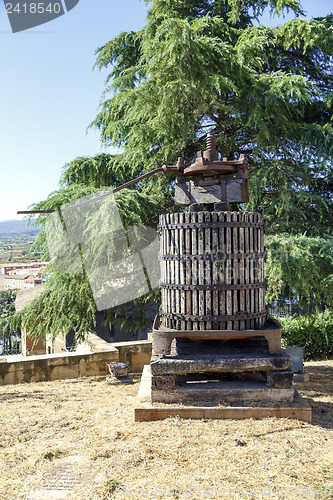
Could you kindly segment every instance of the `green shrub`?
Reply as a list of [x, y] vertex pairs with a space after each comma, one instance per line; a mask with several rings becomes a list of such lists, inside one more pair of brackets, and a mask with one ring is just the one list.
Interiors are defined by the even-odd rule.
[[303, 347], [304, 357], [309, 358], [328, 356], [333, 354], [333, 310], [328, 309], [323, 313], [316, 313], [302, 316], [290, 317], [280, 320], [282, 327], [282, 337], [284, 345], [291, 345]]

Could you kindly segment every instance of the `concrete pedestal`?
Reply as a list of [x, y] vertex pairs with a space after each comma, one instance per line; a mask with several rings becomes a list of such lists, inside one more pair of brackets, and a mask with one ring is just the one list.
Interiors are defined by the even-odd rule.
[[[294, 390], [293, 382], [292, 359], [280, 349], [273, 349], [269, 339], [259, 329], [256, 336], [243, 336], [238, 332], [229, 332], [228, 339], [214, 332], [209, 339], [198, 330], [189, 339], [189, 332], [180, 332], [179, 337], [174, 338], [175, 332], [168, 334], [164, 331], [161, 336], [155, 329], [153, 340], [154, 349], [150, 365], [145, 367], [139, 391], [139, 403], [135, 411], [136, 420], [154, 420], [174, 415], [178, 415], [184, 418], [257, 418], [268, 416], [297, 418], [309, 422], [311, 421], [311, 409]], [[160, 340], [165, 341], [167, 336], [168, 348], [162, 350]], [[280, 333], [277, 328], [274, 334], [280, 343]]]
[[150, 365], [151, 379], [151, 397], [153, 402], [167, 402], [172, 403], [190, 401], [205, 401], [216, 399], [223, 403], [238, 403], [251, 404], [257, 402], [277, 404], [278, 402], [291, 403], [295, 393], [292, 386], [293, 374], [291, 367], [291, 358], [285, 353], [281, 351], [276, 354], [269, 353], [262, 342], [255, 339], [225, 342], [217, 341], [197, 341], [177, 339], [173, 342], [170, 355], [161, 357], [153, 354]]
[[311, 407], [295, 390], [293, 400], [290, 404], [278, 403], [254, 406], [236, 404], [233, 406], [223, 406], [218, 404], [218, 402], [210, 401], [205, 404], [200, 402], [195, 405], [182, 404], [181, 406], [152, 402], [151, 377], [150, 366], [146, 365], [144, 368], [138, 394], [135, 410], [135, 421], [154, 421], [176, 416], [181, 418], [192, 419], [235, 419], [258, 418], [271, 417], [296, 419], [311, 423]]

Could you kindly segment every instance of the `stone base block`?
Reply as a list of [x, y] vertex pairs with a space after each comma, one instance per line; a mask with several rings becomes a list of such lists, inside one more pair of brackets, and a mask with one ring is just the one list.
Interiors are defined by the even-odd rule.
[[261, 352], [242, 350], [227, 350], [222, 348], [211, 353], [203, 354], [200, 353], [200, 345], [198, 345], [198, 354], [184, 355], [166, 356], [162, 358], [158, 356], [152, 356], [150, 365], [152, 374], [155, 376], [159, 375], [178, 374], [176, 375], [209, 372], [218, 373], [262, 372], [287, 371], [291, 370], [291, 358], [285, 353], [281, 351], [279, 354], [272, 354]]
[[227, 373], [217, 373], [211, 372], [197, 373], [193, 373], [185, 375], [168, 374], [152, 375], [151, 379], [152, 383], [152, 391], [165, 390], [172, 390], [182, 387], [186, 384], [200, 383], [202, 384], [208, 382], [214, 384], [219, 381], [223, 384], [231, 383], [260, 382], [260, 383], [265, 382], [268, 387], [279, 389], [288, 389], [292, 388], [294, 373], [290, 370], [283, 370], [285, 371], [255, 372]]
[[280, 389], [284, 389], [291, 388], [292, 386], [293, 378], [294, 374], [293, 374], [292, 370], [288, 370], [284, 371], [271, 371], [267, 373], [267, 382], [268, 386], [273, 387]]
[[175, 375], [163, 375], [161, 376], [153, 376], [151, 380], [152, 390], [152, 391], [165, 390], [170, 390], [175, 388], [176, 384], [176, 379]]
[[299, 382], [306, 383], [304, 382], [309, 382], [310, 378], [309, 374], [308, 372], [304, 372], [302, 373], [295, 373], [293, 374], [293, 378], [294, 382], [299, 383]]

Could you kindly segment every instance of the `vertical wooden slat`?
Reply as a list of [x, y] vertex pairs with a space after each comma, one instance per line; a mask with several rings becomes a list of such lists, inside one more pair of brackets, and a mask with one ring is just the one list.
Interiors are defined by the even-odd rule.
[[[218, 290], [219, 302], [219, 315], [222, 316], [226, 315], [226, 292], [222, 290]], [[222, 256], [219, 262], [219, 270], [218, 268], [219, 276], [219, 284], [226, 284], [226, 261]], [[226, 253], [225, 236], [225, 228], [220, 226], [219, 231], [219, 238], [218, 242], [219, 248], [219, 252], [222, 255]], [[218, 220], [222, 222], [225, 220], [225, 212], [218, 212]], [[226, 322], [222, 321], [219, 323], [219, 327], [222, 331], [226, 329]]]
[[[257, 257], [253, 260], [254, 264], [254, 282], [258, 284], [258, 268], [260, 260], [260, 257]], [[254, 243], [253, 241], [254, 248], [254, 252], [259, 252], [258, 243], [258, 233], [259, 229], [255, 227], [253, 231], [254, 235]], [[258, 306], [258, 300], [259, 290], [257, 287], [254, 291], [254, 312], [258, 312], [259, 311]], [[258, 218], [257, 213], [253, 213], [253, 220], [256, 224], [258, 222]], [[254, 328], [258, 328], [259, 324], [259, 319], [255, 319], [254, 322]]]
[[[172, 256], [172, 232], [170, 228], [168, 231], [168, 254]], [[173, 275], [172, 277], [173, 263], [170, 259], [168, 262], [168, 283], [172, 283]], [[170, 314], [172, 312], [173, 304], [173, 290], [169, 290], [169, 310]], [[175, 321], [173, 319], [169, 319], [169, 327], [173, 329], [175, 325]], [[168, 222], [171, 223], [172, 219], [172, 214], [168, 214]]]
[[[170, 243], [170, 231], [167, 227], [165, 231], [166, 243], [166, 254], [169, 255]], [[170, 290], [166, 290], [166, 304], [167, 312], [171, 312], [170, 297]], [[170, 261], [166, 261], [166, 282], [170, 284]], [[172, 326], [172, 322], [170, 319], [166, 319], [166, 324], [167, 328], [171, 328]], [[165, 214], [165, 221], [166, 225], [168, 225], [170, 221], [170, 219], [169, 214]]]
[[[227, 315], [233, 315], [233, 308], [232, 293], [229, 289], [226, 294], [226, 303]], [[231, 284], [232, 280], [232, 272], [233, 272], [231, 259], [228, 258], [226, 262], [226, 284]], [[231, 228], [227, 226], [226, 231], [226, 250], [228, 254], [232, 254], [232, 245]], [[227, 321], [227, 330], [233, 330], [233, 321]], [[231, 213], [229, 210], [226, 214], [226, 220], [231, 223]]]
[[[253, 254], [253, 236], [254, 230], [251, 226], [249, 229], [249, 252]], [[253, 257], [250, 261], [250, 283], [254, 283], [254, 260]], [[253, 313], [254, 311], [254, 290], [250, 288], [250, 312]], [[251, 211], [249, 214], [249, 222], [253, 222], [253, 214]], [[252, 319], [251, 318], [250, 323], [251, 329], [255, 328], [254, 327], [254, 320]]]
[[[261, 287], [260, 292], [260, 302], [259, 307], [260, 311], [263, 311], [265, 307], [265, 289]], [[263, 253], [265, 249], [264, 244], [264, 231], [262, 227], [260, 230], [260, 238], [259, 249], [261, 253]], [[265, 276], [264, 264], [265, 266], [264, 258], [262, 258], [260, 264], [260, 280], [263, 284]], [[265, 325], [265, 318], [261, 318], [260, 326], [262, 329]], [[263, 217], [260, 213], [258, 219], [261, 224], [263, 224]]]
[[[204, 262], [205, 275], [204, 280], [204, 284], [208, 285], [212, 283], [212, 278], [211, 265], [212, 267], [211, 259], [205, 259]], [[211, 291], [206, 289], [205, 294], [205, 313], [208, 317], [212, 315], [212, 304]], [[205, 241], [204, 246], [205, 250], [204, 253], [210, 255], [211, 253], [211, 238], [212, 228], [205, 228]], [[211, 221], [211, 213], [206, 211], [204, 219], [207, 223]], [[211, 330], [212, 328], [212, 322], [208, 321], [206, 323], [206, 329]]]
[[[174, 244], [174, 252], [175, 256], [180, 254], [179, 245], [179, 229], [175, 229], [174, 236], [175, 239]], [[180, 291], [178, 290], [174, 290], [175, 298], [175, 312], [178, 313], [180, 312]], [[179, 284], [180, 282], [179, 264], [179, 260], [175, 260], [174, 262], [175, 272], [175, 284]], [[179, 223], [179, 214], [175, 212], [174, 217], [174, 221], [175, 223]], [[177, 321], [176, 325], [179, 326], [181, 322]]]
[[[219, 264], [217, 260], [215, 255], [218, 251], [218, 229], [213, 227], [212, 232], [212, 246], [211, 248], [213, 256], [212, 263], [212, 284], [215, 285], [219, 283]], [[212, 313], [215, 317], [219, 315], [219, 295], [218, 297], [219, 292], [217, 290], [212, 292]], [[218, 216], [217, 212], [212, 212], [212, 222], [216, 222], [218, 220]], [[213, 322], [212, 329], [218, 329], [218, 324]]]
[[[165, 274], [165, 261], [163, 260], [163, 256], [165, 253], [165, 244], [164, 231], [161, 227], [160, 234], [160, 280], [161, 284], [162, 284], [166, 283]], [[162, 310], [164, 310], [165, 304], [165, 290], [162, 286], [161, 290], [161, 294]], [[159, 218], [159, 222], [162, 227], [163, 221], [163, 216], [162, 214]], [[162, 322], [164, 325], [164, 319], [163, 317]]]
[[[185, 252], [187, 255], [191, 255], [191, 228], [186, 228], [185, 231]], [[185, 284], [191, 284], [192, 275], [192, 266], [190, 260], [185, 260]], [[187, 316], [192, 314], [192, 294], [191, 289], [185, 292], [186, 302], [186, 306], [185, 308]], [[191, 219], [191, 212], [186, 212], [185, 215], [185, 223], [190, 223]], [[187, 320], [186, 325], [186, 329], [191, 331], [192, 327], [192, 322]]]
[[[250, 282], [250, 271], [249, 269], [250, 263], [248, 258], [244, 258], [244, 283], [246, 284]], [[249, 253], [249, 230], [246, 226], [244, 229], [244, 247], [245, 253]], [[245, 310], [246, 312], [250, 312], [250, 292], [247, 288], [245, 291]], [[250, 322], [250, 320], [245, 320], [245, 325], [247, 330], [251, 327]], [[248, 213], [244, 213], [244, 222], [248, 222], [249, 221], [249, 217]]]
[[[194, 227], [191, 232], [192, 255], [198, 255], [198, 230]], [[199, 315], [198, 300], [198, 291], [193, 289], [192, 296], [192, 307], [193, 315], [197, 316]], [[198, 284], [198, 261], [193, 259], [192, 264], [192, 282], [195, 286]], [[197, 212], [192, 212], [191, 215], [191, 222], [196, 223], [197, 221]], [[192, 326], [193, 330], [198, 330], [199, 324], [196, 320]]]
[[[174, 260], [170, 260], [169, 263], [170, 281], [171, 285], [175, 283], [175, 264]], [[176, 310], [175, 295], [175, 290], [170, 290], [170, 312], [175, 314]], [[170, 255], [174, 255], [174, 237], [175, 229], [170, 229], [169, 236], [170, 234], [169, 245], [169, 251]], [[169, 214], [169, 218], [170, 224], [174, 224], [174, 214]], [[171, 326], [173, 329], [176, 328], [176, 320], [172, 319], [171, 320]]]
[[[200, 228], [198, 230], [198, 253], [203, 255], [204, 251], [204, 229]], [[204, 317], [205, 313], [205, 302], [204, 291], [199, 290], [198, 294], [199, 298], [199, 315]], [[203, 260], [199, 260], [198, 265], [198, 283], [203, 285], [204, 281], [204, 265]], [[204, 212], [198, 212], [198, 221], [199, 223], [204, 221]], [[204, 331], [205, 327], [205, 322], [200, 320], [199, 325], [199, 329]]]
[[[245, 272], [244, 266], [245, 266], [244, 258], [241, 258], [239, 262], [240, 262], [239, 275], [239, 280], [241, 284], [244, 284]], [[240, 227], [239, 232], [239, 253], [242, 254], [244, 253], [244, 228]], [[240, 311], [243, 312], [245, 311], [245, 292], [244, 290], [240, 290]], [[240, 321], [240, 330], [244, 330], [245, 328], [245, 320], [241, 320], [243, 321]], [[244, 215], [243, 213], [239, 213], [239, 221], [242, 222], [244, 221]]]
[[[179, 238], [179, 246], [180, 254], [183, 255], [185, 254], [185, 234], [183, 229], [180, 229]], [[185, 284], [185, 260], [180, 260], [179, 268], [180, 280], [179, 284]], [[185, 291], [180, 289], [180, 313], [185, 315]], [[180, 330], [186, 330], [186, 324], [185, 320], [180, 320]], [[184, 213], [179, 213], [179, 223], [182, 224], [184, 223]]]
[[[262, 244], [261, 242], [262, 248], [262, 252], [266, 251], [265, 250], [264, 234], [265, 234], [264, 230], [262, 230]], [[263, 258], [262, 263], [262, 272], [263, 280], [265, 277], [265, 262]], [[262, 310], [264, 310], [266, 305], [265, 302], [265, 292], [264, 290], [262, 301]], [[262, 215], [262, 222], [264, 225], [264, 218]], [[264, 324], [266, 323], [266, 319], [267, 319], [265, 316], [264, 320]]]
[[[166, 231], [163, 227], [161, 235], [163, 240], [164, 252], [165, 255], [167, 250], [166, 239]], [[163, 262], [164, 274], [164, 283], [167, 283], [167, 262], [165, 261]], [[164, 297], [163, 310], [167, 311], [167, 290], [164, 290]], [[166, 223], [166, 214], [165, 214], [161, 216], [161, 224], [164, 226]], [[164, 327], [167, 327], [167, 320], [163, 317], [162, 323]]]
[[[239, 259], [234, 258], [232, 261], [233, 266], [232, 273], [232, 284], [238, 284], [239, 280]], [[239, 237], [238, 233], [239, 231], [237, 227], [232, 228], [233, 248], [233, 254], [239, 253]], [[239, 303], [238, 299], [239, 291], [233, 290], [232, 294], [233, 306], [233, 314], [237, 314], [239, 311]], [[239, 212], [232, 212], [232, 219], [235, 223], [239, 221]], [[234, 321], [234, 329], [239, 331], [239, 321]]]

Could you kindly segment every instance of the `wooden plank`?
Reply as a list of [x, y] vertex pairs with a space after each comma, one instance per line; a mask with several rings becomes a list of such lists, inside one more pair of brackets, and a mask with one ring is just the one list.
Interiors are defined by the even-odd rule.
[[221, 194], [222, 202], [227, 202], [227, 182], [226, 180], [222, 180], [221, 183]]
[[[263, 254], [265, 250], [264, 230], [262, 229], [261, 229], [260, 234], [260, 250]], [[265, 277], [265, 261], [263, 258], [261, 261], [261, 273], [262, 281], [264, 281]], [[263, 311], [265, 308], [265, 289], [262, 289], [261, 298], [261, 310]], [[262, 318], [262, 325], [260, 326], [264, 327], [265, 326], [266, 318]], [[263, 222], [264, 219], [262, 215], [260, 215], [260, 222]]]
[[[185, 234], [183, 229], [180, 229], [179, 236], [179, 240], [180, 254], [183, 255], [185, 254]], [[180, 313], [185, 314], [186, 307], [185, 304], [185, 291], [180, 289]], [[181, 260], [179, 264], [180, 268], [179, 272], [180, 274], [180, 284], [185, 284], [185, 262]], [[184, 213], [179, 213], [179, 223], [184, 223]], [[180, 325], [182, 330], [186, 330], [186, 322], [181, 320]]]
[[[164, 240], [164, 251], [166, 255], [167, 249], [167, 230], [163, 228], [162, 232], [162, 236]], [[163, 311], [167, 311], [168, 298], [168, 294], [166, 289], [165, 291], [165, 298], [163, 306]], [[165, 277], [165, 281], [163, 282], [167, 283], [168, 275], [168, 265], [167, 261], [165, 261], [164, 266]], [[168, 322], [166, 318], [162, 318], [162, 322], [163, 326], [167, 327], [168, 326]], [[167, 222], [166, 214], [164, 214], [164, 220], [163, 222], [166, 226]]]
[[[249, 230], [249, 250], [252, 254], [254, 250], [253, 242], [254, 244], [254, 228], [250, 227]], [[255, 312], [254, 307], [254, 291], [252, 288], [250, 291], [250, 312], [253, 313]], [[255, 260], [251, 259], [250, 264], [250, 283], [254, 283], [254, 261]], [[250, 323], [250, 328], [255, 328], [255, 320], [251, 318]], [[254, 215], [251, 211], [249, 214], [249, 222], [253, 222], [253, 215]]]
[[[204, 279], [204, 284], [212, 284], [212, 269], [211, 271], [212, 264], [211, 259], [206, 259], [204, 265], [204, 270], [205, 274]], [[205, 293], [205, 315], [212, 315], [212, 304], [211, 291], [207, 290]], [[207, 254], [211, 254], [211, 228], [205, 228], [205, 253]], [[204, 219], [207, 223], [211, 221], [211, 213], [206, 211]], [[211, 331], [212, 328], [212, 324], [209, 320], [206, 323], [206, 328]]]
[[227, 180], [227, 201], [231, 203], [233, 202], [238, 203], [242, 201], [242, 185], [245, 181], [242, 179], [229, 179], [231, 180]]
[[[174, 254], [175, 229], [171, 229], [170, 232], [169, 248], [169, 252], [167, 252], [171, 255], [175, 255]], [[171, 260], [169, 264], [170, 275], [169, 278], [170, 279], [169, 283], [174, 284], [175, 282], [175, 261]], [[170, 290], [170, 305], [171, 313], [175, 313], [176, 311], [175, 290]], [[169, 216], [170, 224], [174, 224], [175, 220], [174, 219], [174, 214], [169, 214]], [[171, 324], [172, 328], [176, 328], [176, 321], [172, 319], [171, 318]]]
[[[227, 315], [233, 315], [233, 310], [232, 291], [228, 290], [226, 294], [226, 311]], [[228, 227], [224, 230], [226, 230], [226, 250], [228, 254], [232, 254], [232, 232], [231, 234], [232, 228]], [[232, 274], [233, 272], [231, 259], [226, 259], [226, 284], [232, 284]], [[227, 321], [227, 330], [233, 330], [233, 321]], [[226, 214], [226, 220], [230, 223], [232, 218], [230, 210]]]
[[[180, 229], [176, 229], [174, 235], [175, 239], [174, 244], [174, 251], [175, 255], [179, 255], [180, 252], [179, 247], [179, 233]], [[175, 290], [175, 310], [176, 314], [181, 312], [180, 301], [180, 292], [179, 290]], [[179, 270], [180, 264], [179, 266], [179, 261], [175, 260], [174, 262], [175, 270], [175, 284], [179, 284], [180, 282], [180, 275]], [[179, 223], [179, 214], [175, 212], [174, 217], [174, 221], [175, 223]]]
[[219, 408], [211, 407], [191, 407], [167, 408], [148, 407], [139, 407], [135, 408], [135, 421], [151, 421], [162, 420], [171, 417], [177, 417], [185, 419], [230, 419], [237, 420], [253, 418], [289, 418], [311, 423], [311, 408], [304, 407], [266, 408], [223, 407]]
[[181, 180], [178, 178], [176, 179], [175, 188], [175, 205], [182, 206], [187, 206], [191, 203], [194, 203], [191, 200], [189, 191], [190, 187], [189, 181]]
[[[166, 228], [165, 232], [165, 236], [166, 254], [169, 255], [170, 241], [170, 230]], [[166, 311], [164, 312], [171, 312], [171, 297], [170, 290], [167, 290], [166, 305]], [[170, 283], [170, 261], [166, 261], [166, 283]], [[172, 328], [171, 323], [172, 325], [172, 320], [168, 318], [163, 320], [167, 323], [166, 324], [167, 328]], [[170, 222], [170, 218], [169, 214], [165, 214], [166, 225]]]
[[247, 182], [245, 179], [239, 178], [224, 179], [214, 184], [199, 185], [192, 181], [180, 180], [177, 178], [175, 186], [175, 204], [179, 206], [187, 206], [194, 203], [203, 204], [208, 204], [217, 203], [222, 201], [235, 202], [247, 202]]
[[[239, 251], [241, 254], [244, 253], [244, 228], [240, 228], [239, 231]], [[243, 284], [244, 282], [245, 271], [244, 266], [244, 258], [240, 259], [239, 278], [239, 282]], [[245, 291], [241, 290], [239, 296], [240, 294], [240, 311], [245, 311]], [[239, 322], [239, 326], [240, 330], [244, 330], [245, 328], [245, 321], [243, 320]], [[244, 218], [243, 213], [239, 213], [239, 220], [243, 222]]]
[[[185, 253], [189, 255], [191, 254], [191, 229], [187, 228], [189, 229], [185, 229]], [[192, 264], [188, 259], [185, 264], [185, 284], [191, 284], [192, 276], [191, 277], [192, 271]], [[190, 290], [185, 291], [186, 303], [186, 314], [191, 316], [192, 312], [192, 294]], [[188, 211], [185, 215], [185, 223], [191, 223], [191, 213]], [[192, 329], [192, 322], [186, 322], [188, 331]]]
[[203, 204], [203, 205], [221, 202], [222, 201], [221, 194], [221, 188], [220, 183], [216, 184], [209, 185], [203, 186], [198, 185], [192, 181], [190, 181], [190, 202], [193, 203]]
[[[265, 289], [263, 288], [261, 289], [260, 290], [260, 299], [259, 297], [260, 303], [260, 310], [264, 310], [265, 306]], [[260, 238], [260, 245], [259, 243], [260, 252], [263, 253], [265, 249], [264, 244], [264, 230], [261, 228], [259, 232]], [[265, 278], [265, 263], [264, 258], [262, 258], [260, 264], [260, 274], [261, 282], [263, 282]], [[265, 318], [261, 318], [260, 328], [261, 327], [262, 329], [265, 325]], [[263, 217], [260, 213], [259, 216], [259, 222], [263, 223]]]
[[[222, 290], [218, 292], [219, 296], [219, 316], [226, 316], [226, 292]], [[226, 252], [225, 237], [225, 228], [221, 227], [219, 230], [219, 241], [218, 239], [219, 252], [222, 254]], [[219, 263], [219, 284], [226, 284], [226, 279], [225, 275], [226, 271], [225, 261], [223, 258]], [[225, 212], [218, 212], [218, 220], [222, 222], [225, 221]], [[226, 330], [226, 322], [220, 322], [219, 325], [220, 330]]]
[[[199, 298], [199, 315], [204, 317], [205, 313], [205, 302], [204, 291], [199, 290], [198, 294]], [[200, 254], [204, 253], [204, 229], [200, 228], [198, 230], [198, 253]], [[198, 267], [198, 284], [204, 284], [204, 264], [202, 260], [199, 260]], [[199, 223], [204, 221], [204, 212], [198, 212], [198, 221]], [[204, 321], [199, 321], [199, 330], [205, 330], [206, 326]]]
[[[248, 258], [244, 259], [244, 282], [245, 284], [250, 283], [250, 263]], [[245, 253], [249, 253], [249, 228], [244, 228], [244, 245]], [[250, 313], [250, 291], [246, 289], [245, 294], [245, 310]], [[247, 222], [249, 221], [249, 213], [247, 212], [245, 213], [244, 214], [244, 221]], [[246, 325], [246, 329], [250, 329], [251, 327], [250, 320], [245, 321]]]
[[[219, 315], [219, 299], [218, 290], [212, 292], [212, 308], [214, 317]], [[219, 264], [215, 258], [212, 262], [212, 284], [219, 284]], [[215, 254], [219, 251], [218, 248], [218, 228], [212, 228], [212, 245], [211, 249], [213, 254]], [[212, 212], [212, 222], [216, 222], [218, 220], [218, 216], [217, 212]], [[216, 323], [212, 325], [213, 329], [218, 328]]]
[[[260, 257], [257, 257], [254, 261], [254, 279], [255, 283], [259, 283], [258, 278], [260, 262]], [[259, 288], [254, 290], [254, 309], [255, 313], [260, 311], [259, 306]], [[254, 228], [254, 250], [255, 252], [259, 252], [258, 241], [258, 236], [259, 228]], [[255, 328], [259, 328], [260, 323], [259, 318], [256, 318], [254, 324], [255, 324]], [[253, 218], [254, 222], [258, 223], [258, 214], [254, 212]]]
[[[253, 279], [254, 283], [258, 283], [258, 272], [259, 258], [261, 257], [256, 257], [253, 261]], [[258, 251], [258, 228], [255, 227], [253, 230], [253, 251], [256, 252]], [[259, 289], [254, 289], [253, 292], [254, 292], [253, 297], [253, 308], [254, 312], [258, 312], [258, 297]], [[253, 212], [253, 222], [258, 222], [258, 218], [256, 212]], [[259, 323], [258, 319], [254, 319], [254, 328], [259, 328]]]
[[[165, 231], [161, 230], [160, 235], [160, 255], [164, 255], [165, 253], [165, 243], [164, 232]], [[160, 263], [160, 276], [161, 282], [162, 284], [166, 282], [165, 279], [165, 262], [161, 258]], [[165, 293], [165, 289], [161, 288], [160, 287], [161, 293], [161, 304], [162, 310], [164, 309], [165, 305], [165, 298], [166, 294]], [[164, 220], [164, 218], [162, 214], [159, 218], [159, 224], [162, 225]], [[164, 320], [163, 323], [164, 325]]]
[[[239, 253], [239, 229], [236, 227], [232, 228], [233, 248], [233, 253]], [[232, 262], [233, 266], [233, 270], [232, 283], [237, 285], [239, 282], [239, 260], [234, 258]], [[240, 291], [234, 289], [232, 293], [233, 307], [233, 314], [237, 314], [239, 311], [239, 302], [238, 298]], [[232, 219], [235, 223], [239, 221], [239, 212], [232, 212]], [[239, 321], [234, 321], [234, 329], [239, 330], [240, 328]]]
[[[198, 254], [198, 237], [196, 228], [192, 228], [191, 240], [192, 254], [194, 255]], [[198, 300], [198, 291], [193, 289], [192, 294], [192, 307], [193, 315], [197, 316], [199, 315]], [[192, 262], [192, 282], [194, 285], [198, 284], [198, 263], [195, 259]], [[192, 212], [191, 215], [191, 222], [196, 223], [197, 221], [197, 212]], [[192, 327], [193, 330], [198, 330], [199, 326], [199, 322], [193, 322]]]

